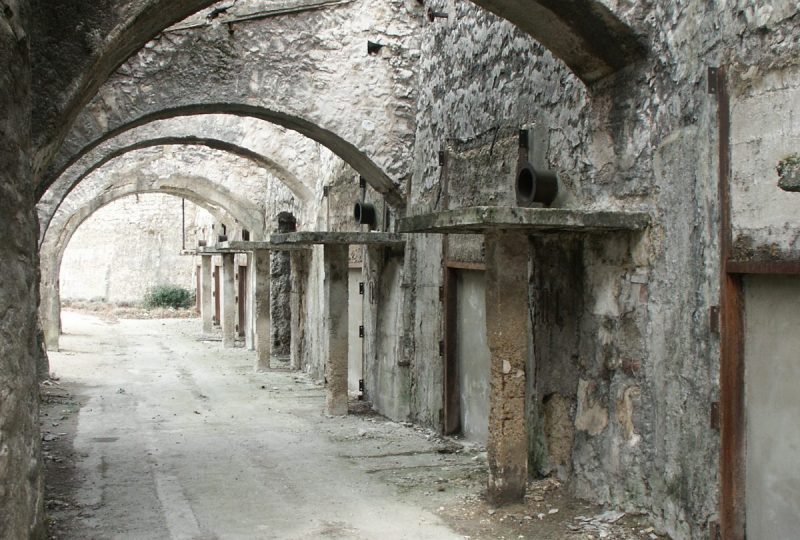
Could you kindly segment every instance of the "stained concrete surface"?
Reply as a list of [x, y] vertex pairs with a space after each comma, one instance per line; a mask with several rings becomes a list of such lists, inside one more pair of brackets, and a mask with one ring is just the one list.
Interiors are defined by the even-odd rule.
[[[458, 538], [433, 513], [400, 497], [376, 475], [351, 462], [356, 450], [343, 448], [341, 441], [364, 442], [377, 436], [380, 430], [408, 430], [395, 423], [376, 424], [360, 417], [332, 420], [322, 417], [324, 391], [304, 377], [289, 372], [253, 374], [251, 352], [198, 341], [198, 320], [122, 320], [113, 325], [85, 315], [65, 312], [64, 351], [52, 354], [52, 368], [60, 378], [59, 384], [83, 388], [73, 445], [76, 462], [72, 493], [64, 495], [73, 511], [63, 538]], [[381, 452], [433, 452], [425, 438], [416, 438], [416, 449], [389, 441]], [[64, 427], [45, 424], [45, 441], [69, 436]], [[380, 456], [369, 459], [371, 470], [382, 468]], [[45, 421], [57, 424], [62, 421], [50, 415]]]
[[480, 445], [440, 437], [425, 428], [390, 421], [370, 411], [368, 403], [350, 403], [350, 416], [334, 419], [323, 418], [324, 393], [307, 375], [282, 371], [256, 374], [251, 371], [252, 351], [223, 349], [219, 342], [198, 341], [200, 320], [129, 320], [65, 311], [65, 349], [53, 356], [57, 379], [43, 382], [42, 433], [47, 476], [47, 508], [51, 539], [155, 538], [438, 538], [572, 540], [604, 538], [611, 540], [657, 539], [656, 531], [644, 516], [627, 516], [571, 498], [566, 486], [553, 478], [529, 482], [525, 503], [501, 509], [492, 508], [483, 497], [487, 478], [486, 454]]

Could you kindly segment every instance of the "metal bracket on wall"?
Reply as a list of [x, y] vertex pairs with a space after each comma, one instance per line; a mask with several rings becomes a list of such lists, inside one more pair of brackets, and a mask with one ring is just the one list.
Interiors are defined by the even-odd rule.
[[717, 94], [719, 89], [718, 80], [718, 73], [719, 71], [717, 67], [708, 67], [708, 93], [713, 95]]
[[716, 431], [720, 431], [720, 403], [717, 401], [711, 403], [710, 412], [710, 428]]
[[709, 309], [709, 322], [710, 332], [715, 335], [719, 335], [720, 331], [720, 310], [719, 306], [711, 306]]
[[359, 282], [358, 286], [359, 294], [363, 296], [365, 293], [365, 283], [363, 282]]
[[363, 338], [364, 336], [364, 327], [365, 326], [361, 325], [359, 327], [359, 338]]

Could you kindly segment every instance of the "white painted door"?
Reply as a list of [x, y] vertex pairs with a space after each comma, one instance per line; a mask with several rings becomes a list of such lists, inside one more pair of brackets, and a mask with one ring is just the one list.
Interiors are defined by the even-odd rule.
[[755, 540], [783, 540], [800, 537], [800, 529], [800, 277], [751, 277], [745, 281], [745, 357], [746, 487], [745, 492], [747, 538]]
[[490, 354], [487, 343], [485, 299], [485, 271], [457, 271], [457, 337], [457, 366], [460, 400], [460, 420], [463, 434], [466, 439], [486, 444], [488, 437], [488, 427], [490, 384]]

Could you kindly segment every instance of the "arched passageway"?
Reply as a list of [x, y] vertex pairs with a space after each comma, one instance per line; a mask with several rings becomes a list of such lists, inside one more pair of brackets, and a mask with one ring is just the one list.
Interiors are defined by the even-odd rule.
[[186, 198], [199, 206], [220, 217], [224, 214], [230, 215], [244, 227], [252, 232], [254, 240], [264, 235], [264, 218], [253, 209], [252, 205], [233, 196], [226, 188], [200, 177], [182, 177], [177, 175], [169, 179], [129, 180], [110, 185], [101, 190], [99, 194], [81, 206], [70, 211], [64, 210], [55, 216], [40, 248], [41, 281], [40, 286], [40, 315], [47, 345], [50, 350], [57, 350], [61, 328], [61, 306], [59, 276], [64, 252], [70, 240], [81, 224], [99, 209], [121, 198], [141, 193], [165, 193]]
[[73, 174], [64, 174], [59, 178], [58, 185], [53, 185], [39, 202], [40, 229], [44, 231], [48, 228], [50, 220], [57, 210], [61, 203], [78, 184], [94, 172], [113, 160], [131, 152], [148, 148], [168, 146], [199, 146], [222, 151], [247, 159], [283, 183], [295, 196], [300, 204], [308, 202], [312, 195], [313, 186], [309, 187], [283, 165], [250, 149], [223, 140], [191, 136], [183, 137], [163, 137], [139, 141], [129, 145], [116, 148], [85, 167], [74, 171]]

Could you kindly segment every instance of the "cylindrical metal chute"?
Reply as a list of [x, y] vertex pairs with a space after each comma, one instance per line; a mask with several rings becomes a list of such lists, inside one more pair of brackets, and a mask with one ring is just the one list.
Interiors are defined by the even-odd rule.
[[357, 201], [354, 206], [354, 213], [353, 213], [355, 221], [360, 225], [367, 225], [371, 228], [374, 228], [377, 222], [376, 217], [376, 211], [374, 205], [365, 203], [362, 201]]
[[517, 175], [515, 188], [517, 203], [520, 206], [530, 206], [536, 203], [540, 203], [546, 206], [551, 205], [558, 195], [558, 176], [555, 171], [545, 170], [536, 170], [531, 163], [527, 162], [520, 166]]

